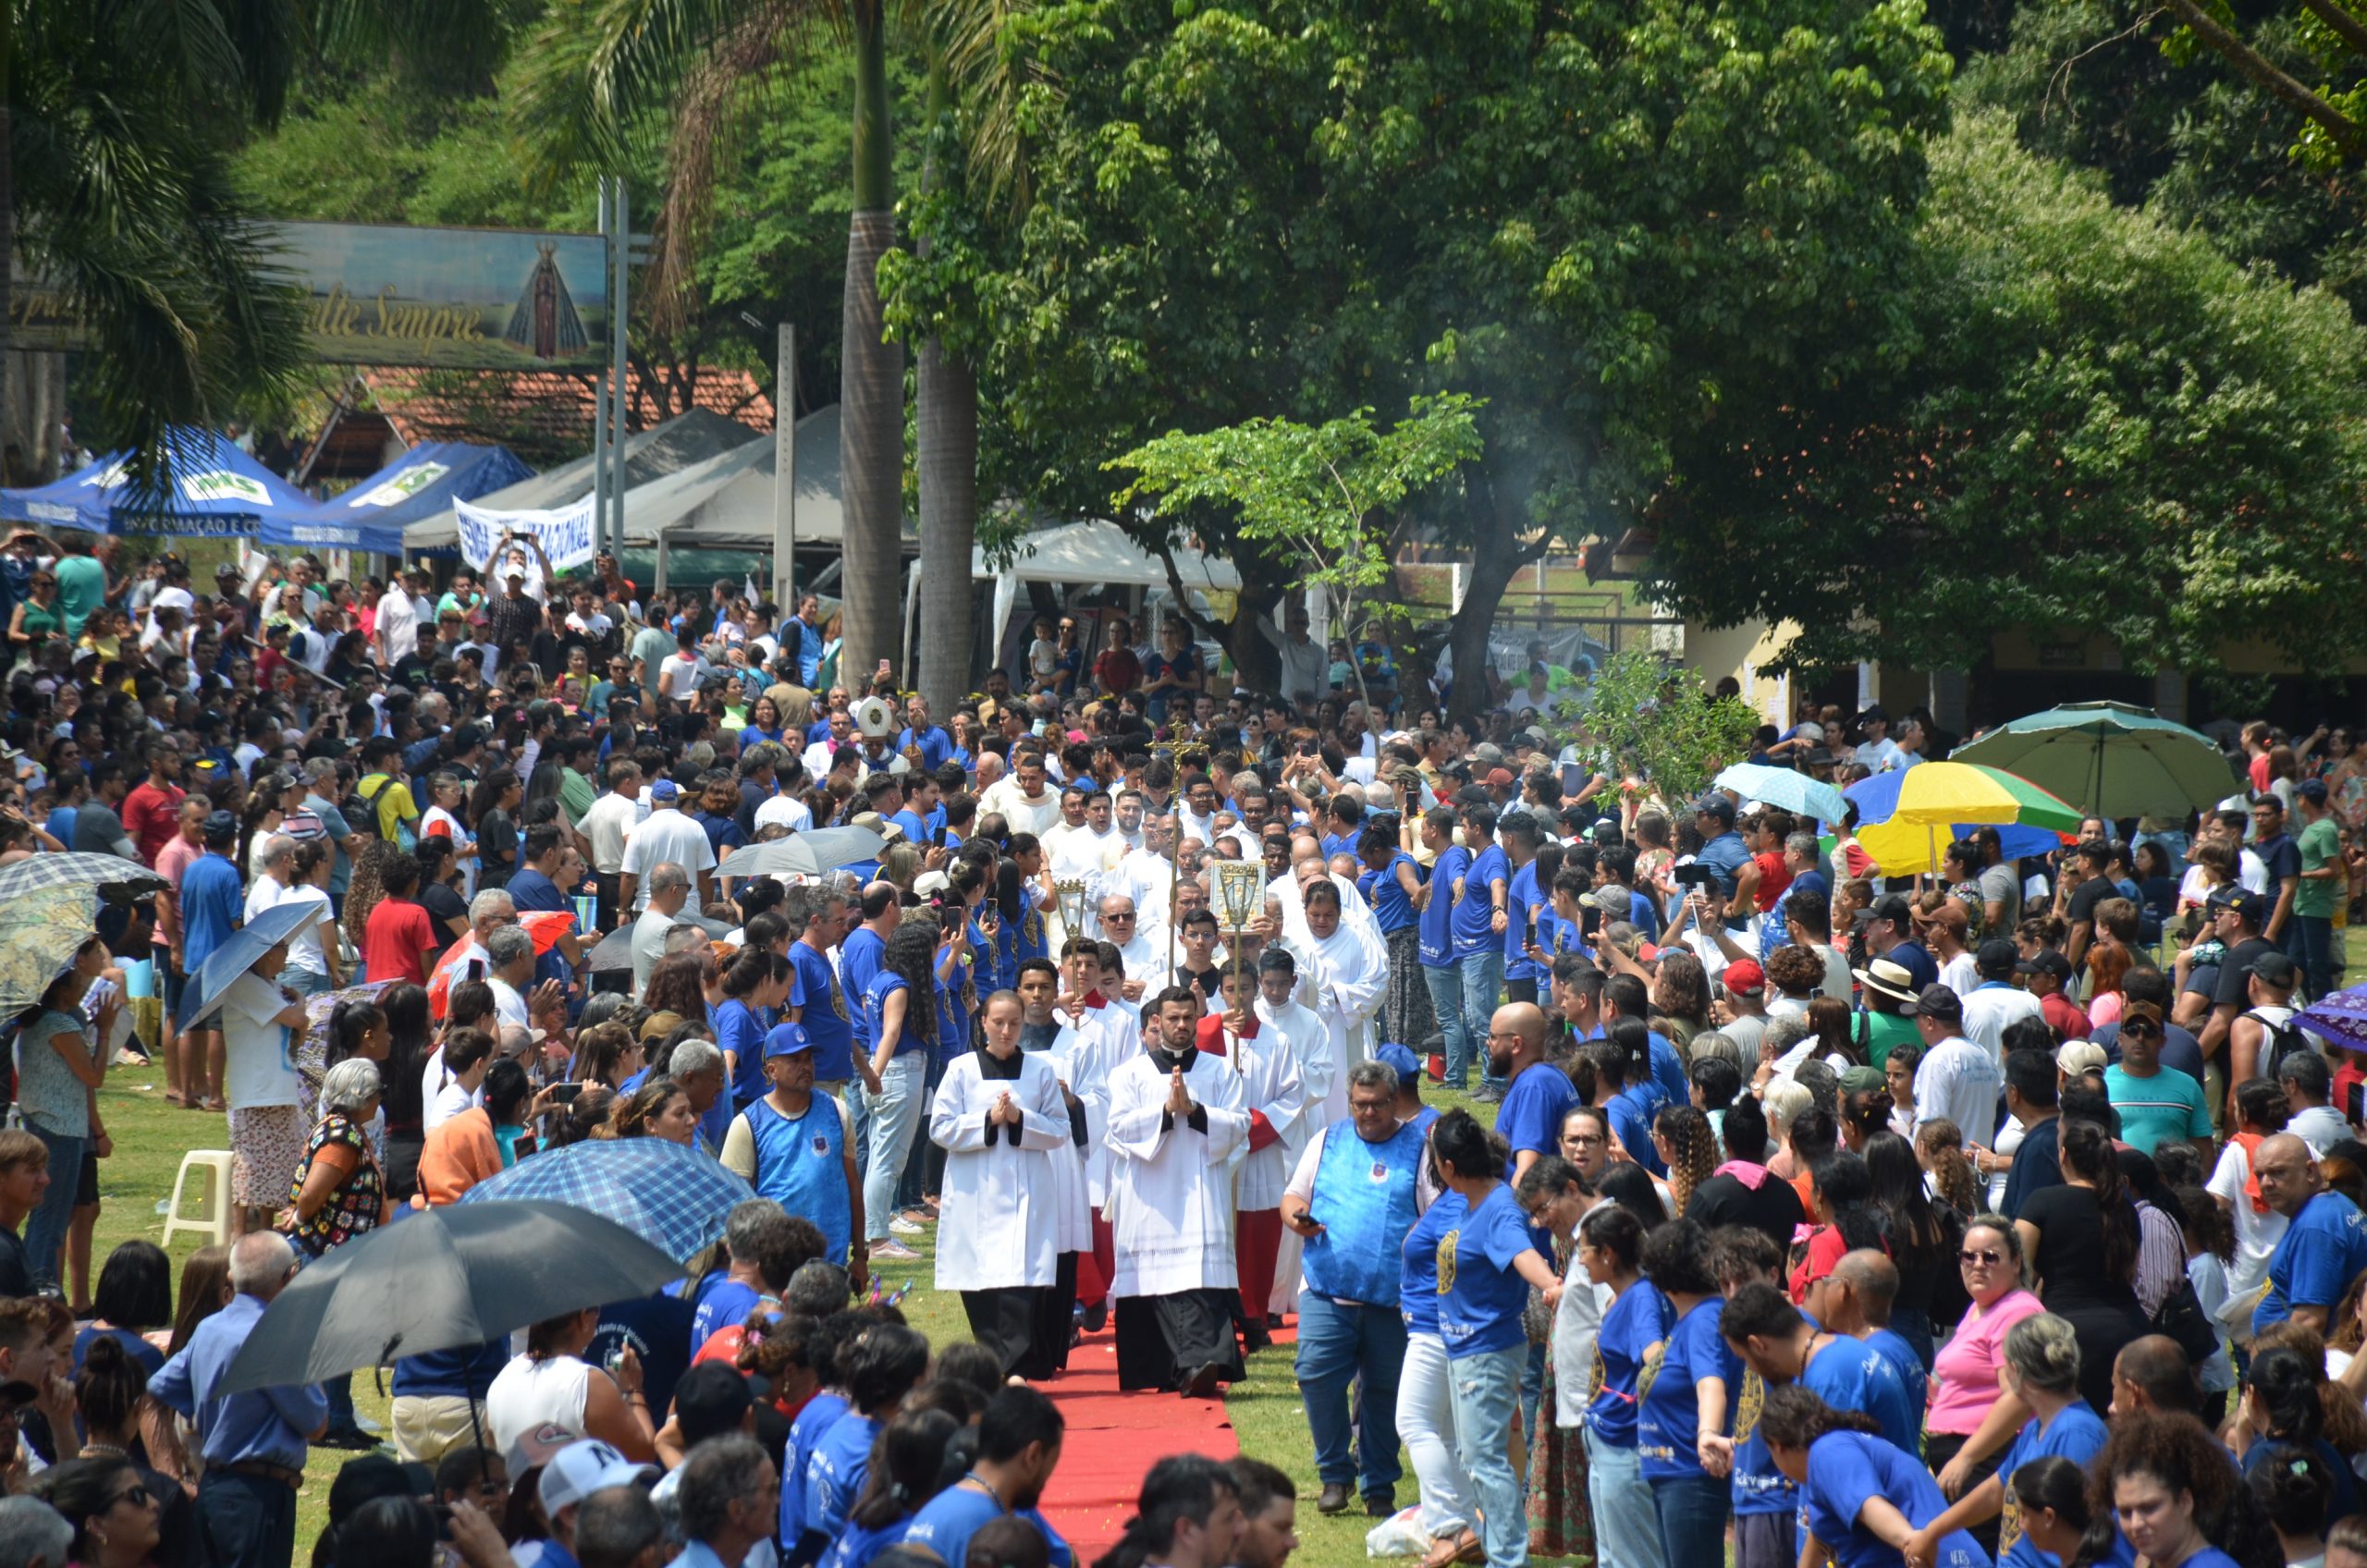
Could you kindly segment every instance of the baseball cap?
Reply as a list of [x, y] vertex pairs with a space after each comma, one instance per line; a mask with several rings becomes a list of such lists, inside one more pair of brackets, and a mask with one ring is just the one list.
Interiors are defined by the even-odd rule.
[[2207, 900], [2214, 910], [2232, 912], [2244, 921], [2256, 925], [2263, 924], [2266, 912], [2265, 900], [2260, 894], [2237, 885], [2229, 885], [2214, 890]]
[[668, 1010], [652, 1014], [642, 1023], [639, 1037], [644, 1042], [658, 1041], [681, 1026], [683, 1020], [681, 1014]]
[[668, 802], [676, 800], [680, 794], [680, 789], [674, 781], [668, 778], [659, 778], [651, 785], [651, 798], [653, 802]]
[[1735, 819], [1735, 807], [1734, 802], [1722, 793], [1713, 791], [1699, 798], [1694, 808], [1697, 815], [1714, 816], [1730, 826]]
[[2309, 778], [2298, 782], [2293, 789], [2297, 797], [2310, 800], [2314, 802], [2322, 803], [2329, 797], [2326, 786], [2322, 778]]
[[1927, 1017], [1944, 1022], [1959, 1021], [1962, 1016], [1962, 1001], [1954, 990], [1943, 984], [1933, 984], [1924, 987], [1914, 999], [1901, 1010], [1909, 1016]]
[[2289, 988], [2296, 984], [2298, 977], [2297, 968], [2289, 957], [2280, 952], [2270, 951], [2256, 958], [2247, 966], [2247, 972], [2275, 988]]
[[2101, 1072], [2106, 1065], [2106, 1056], [2103, 1047], [2091, 1041], [2083, 1039], [2067, 1042], [2057, 1050], [2058, 1067], [2065, 1074], [2075, 1077], [2090, 1072]]
[[1744, 959], [1735, 961], [1728, 965], [1721, 977], [1723, 986], [1730, 992], [1755, 994], [1762, 992], [1765, 986], [1765, 975], [1761, 965], [1754, 961]]
[[236, 834], [239, 825], [236, 815], [227, 810], [217, 810], [209, 814], [204, 821], [202, 830], [208, 838], [227, 833]]
[[1875, 901], [1870, 911], [1870, 918], [1888, 923], [1902, 930], [1913, 923], [1913, 907], [1904, 895], [1893, 893], [1885, 895]]
[[562, 1509], [575, 1505], [593, 1493], [615, 1486], [638, 1486], [656, 1480], [659, 1473], [655, 1465], [631, 1462], [614, 1446], [598, 1439], [584, 1439], [570, 1443], [547, 1458], [538, 1483], [538, 1493], [546, 1517], [554, 1517]]
[[1418, 1082], [1424, 1070], [1412, 1050], [1403, 1044], [1384, 1041], [1374, 1050], [1374, 1060], [1396, 1072], [1401, 1086]]
[[1847, 1094], [1883, 1090], [1886, 1086], [1886, 1080], [1883, 1070], [1866, 1065], [1853, 1065], [1844, 1070], [1839, 1075], [1838, 1082], [1841, 1092]]
[[2050, 950], [2042, 950], [2030, 958], [2017, 961], [2015, 967], [2017, 973], [2024, 974], [2046, 974], [2053, 976], [2060, 982], [2068, 982], [2072, 975], [2072, 968], [2065, 955]]
[[2012, 940], [1999, 937], [1982, 941], [1975, 955], [1977, 971], [1985, 978], [2002, 980], [2015, 972], [2018, 960], [2018, 950]]
[[1514, 783], [1514, 775], [1508, 770], [1500, 766], [1490, 771], [1485, 779], [1486, 784], [1491, 788], [1508, 788]]
[[800, 1023], [790, 1021], [775, 1026], [767, 1035], [763, 1056], [766, 1060], [811, 1051], [812, 1042]]
[[674, 1385], [674, 1410], [677, 1420], [685, 1433], [707, 1434], [738, 1430], [744, 1414], [752, 1407], [754, 1397], [748, 1378], [728, 1362], [711, 1360], [693, 1365]]

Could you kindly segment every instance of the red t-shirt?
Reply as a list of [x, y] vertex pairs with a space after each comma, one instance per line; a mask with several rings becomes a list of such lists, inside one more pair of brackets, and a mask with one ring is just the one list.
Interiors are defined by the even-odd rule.
[[2091, 1023], [2087, 1013], [2059, 991], [2042, 998], [2042, 1017], [2049, 1026], [2067, 1040], [2087, 1038], [2091, 1031]]
[[370, 913], [364, 935], [365, 978], [370, 982], [404, 981], [423, 985], [428, 977], [425, 955], [436, 946], [430, 916], [421, 904], [390, 897], [382, 900]]
[[1141, 680], [1141, 661], [1130, 648], [1108, 648], [1095, 659], [1093, 669], [1096, 681], [1102, 691], [1114, 694], [1120, 694], [1135, 690]]
[[1762, 851], [1753, 857], [1760, 874], [1754, 893], [1754, 900], [1757, 911], [1763, 913], [1772, 910], [1789, 887], [1792, 877], [1781, 851]]
[[126, 830], [133, 839], [141, 860], [153, 868], [157, 864], [158, 856], [178, 832], [178, 810], [187, 792], [176, 785], [160, 790], [145, 779], [125, 797], [121, 815]]

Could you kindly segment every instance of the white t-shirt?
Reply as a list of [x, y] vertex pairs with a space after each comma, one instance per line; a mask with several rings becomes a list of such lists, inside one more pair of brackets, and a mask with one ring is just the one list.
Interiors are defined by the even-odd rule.
[[812, 826], [811, 811], [803, 802], [791, 796], [777, 795], [762, 802], [754, 815], [754, 824], [758, 830], [777, 824], [794, 833], [808, 831]]
[[646, 908], [650, 873], [659, 864], [678, 864], [695, 877], [699, 872], [713, 870], [717, 863], [704, 827], [678, 809], [653, 811], [648, 819], [631, 830], [625, 840], [620, 871], [639, 877], [632, 909], [635, 913]]
[[[276, 906], [292, 890], [261, 873], [253, 862], [260, 855], [251, 856], [250, 872], [252, 877], [244, 900], [243, 923], [251, 923], [261, 913]], [[264, 838], [258, 834], [255, 847], [260, 850]]]
[[677, 653], [661, 661], [654, 692], [668, 700], [687, 704], [694, 693], [695, 673], [702, 661], [699, 657]]
[[320, 934], [320, 922], [331, 914], [331, 902], [326, 891], [308, 884], [299, 884], [281, 891], [277, 904], [305, 904], [316, 906], [312, 919], [308, 920], [288, 941], [288, 967], [325, 977], [329, 974]]
[[300, 1105], [301, 1082], [288, 1048], [289, 1031], [275, 1020], [289, 1005], [276, 984], [251, 973], [242, 974], [224, 991], [221, 1016], [226, 1049], [225, 1095], [232, 1110]]
[[389, 665], [416, 651], [419, 623], [415, 601], [399, 586], [388, 589], [382, 596], [376, 609], [376, 630]]
[[2221, 1201], [2233, 1224], [2237, 1252], [2227, 1278], [2231, 1300], [2243, 1302], [2246, 1325], [2253, 1296], [2266, 1280], [2270, 1258], [2290, 1222], [2274, 1209], [2257, 1213], [2244, 1190], [2252, 1174], [2250, 1158], [2244, 1146], [2232, 1139], [2225, 1145], [2205, 1189]]

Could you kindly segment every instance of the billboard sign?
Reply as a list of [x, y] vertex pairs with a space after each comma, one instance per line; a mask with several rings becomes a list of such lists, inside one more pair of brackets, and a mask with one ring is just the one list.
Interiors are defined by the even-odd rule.
[[[611, 314], [607, 241], [599, 235], [544, 234], [517, 230], [282, 222], [264, 226], [276, 270], [305, 296], [310, 356], [323, 362], [490, 370], [598, 369], [607, 361]], [[79, 321], [63, 293], [36, 277], [18, 280], [14, 348], [57, 351], [84, 347]]]

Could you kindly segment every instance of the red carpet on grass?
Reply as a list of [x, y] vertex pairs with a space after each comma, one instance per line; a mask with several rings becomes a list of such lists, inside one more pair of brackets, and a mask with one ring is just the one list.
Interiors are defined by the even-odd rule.
[[1081, 1568], [1119, 1540], [1146, 1472], [1158, 1459], [1188, 1451], [1223, 1461], [1238, 1453], [1237, 1440], [1220, 1399], [1191, 1400], [1150, 1390], [1122, 1394], [1118, 1388], [1114, 1328], [1107, 1328], [1085, 1338], [1071, 1353], [1067, 1372], [1038, 1386], [1059, 1405], [1066, 1424], [1060, 1465], [1040, 1507], [1054, 1527], [1072, 1547]]

